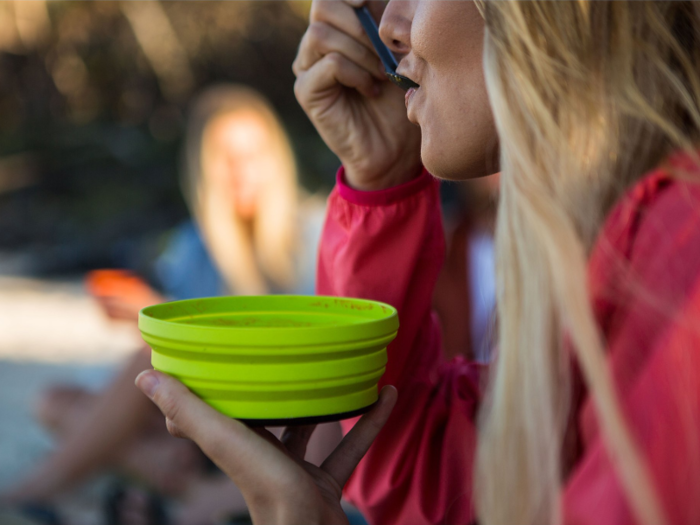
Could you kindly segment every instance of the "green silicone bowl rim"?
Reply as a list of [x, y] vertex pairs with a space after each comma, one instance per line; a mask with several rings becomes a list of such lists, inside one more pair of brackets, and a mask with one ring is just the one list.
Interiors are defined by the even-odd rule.
[[[143, 308], [139, 314], [139, 328], [143, 335], [206, 346], [227, 345], [232, 352], [237, 346], [273, 349], [284, 347], [294, 351], [297, 346], [305, 353], [313, 353], [313, 347], [318, 345], [319, 349], [328, 344], [358, 342], [381, 337], [397, 331], [399, 326], [398, 315], [396, 309], [384, 303], [363, 299], [323, 296], [273, 295], [269, 296], [233, 296], [192, 299], [159, 304]], [[280, 311], [281, 306], [292, 304], [313, 313], [332, 311], [353, 319], [350, 324], [310, 327], [231, 327], [194, 325], [172, 320], [175, 314], [181, 314], [175, 319], [182, 319], [185, 315], [195, 317], [208, 304], [246, 305], [256, 307], [250, 312]], [[372, 312], [373, 317], [368, 317], [367, 312]]]

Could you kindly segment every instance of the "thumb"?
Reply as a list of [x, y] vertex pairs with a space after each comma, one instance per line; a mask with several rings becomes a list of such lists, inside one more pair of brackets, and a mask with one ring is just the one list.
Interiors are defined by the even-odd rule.
[[156, 404], [168, 421], [169, 432], [178, 437], [186, 437], [194, 441], [211, 460], [236, 481], [237, 477], [255, 467], [249, 464], [252, 458], [264, 451], [258, 449], [271, 446], [252, 432], [248, 427], [236, 420], [227, 417], [212, 408], [187, 389], [181, 382], [165, 374], [153, 370], [149, 370], [141, 373], [136, 379], [136, 385]]

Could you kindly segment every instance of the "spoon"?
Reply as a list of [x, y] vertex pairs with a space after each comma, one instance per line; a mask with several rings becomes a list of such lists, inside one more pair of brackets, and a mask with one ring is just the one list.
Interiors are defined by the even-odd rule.
[[397, 61], [393, 54], [383, 42], [380, 38], [377, 26], [367, 7], [363, 6], [354, 9], [358, 18], [379, 56], [384, 66], [387, 77], [396, 85], [405, 91], [407, 91], [412, 88], [419, 88], [418, 84], [406, 77], [396, 73], [396, 69], [398, 65]]

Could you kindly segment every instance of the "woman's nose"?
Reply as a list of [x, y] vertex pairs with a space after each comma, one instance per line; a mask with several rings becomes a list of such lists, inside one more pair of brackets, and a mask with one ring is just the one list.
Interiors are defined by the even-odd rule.
[[389, 48], [399, 59], [411, 51], [410, 37], [412, 20], [416, 5], [416, 0], [391, 0], [388, 4], [383, 14], [379, 29], [380, 36], [384, 42]]

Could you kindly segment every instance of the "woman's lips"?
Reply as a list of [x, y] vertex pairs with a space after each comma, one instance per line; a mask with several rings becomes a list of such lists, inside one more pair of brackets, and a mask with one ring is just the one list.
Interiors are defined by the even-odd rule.
[[409, 88], [406, 93], [405, 96], [405, 101], [407, 110], [411, 99], [415, 93], [416, 92], [416, 88]]

